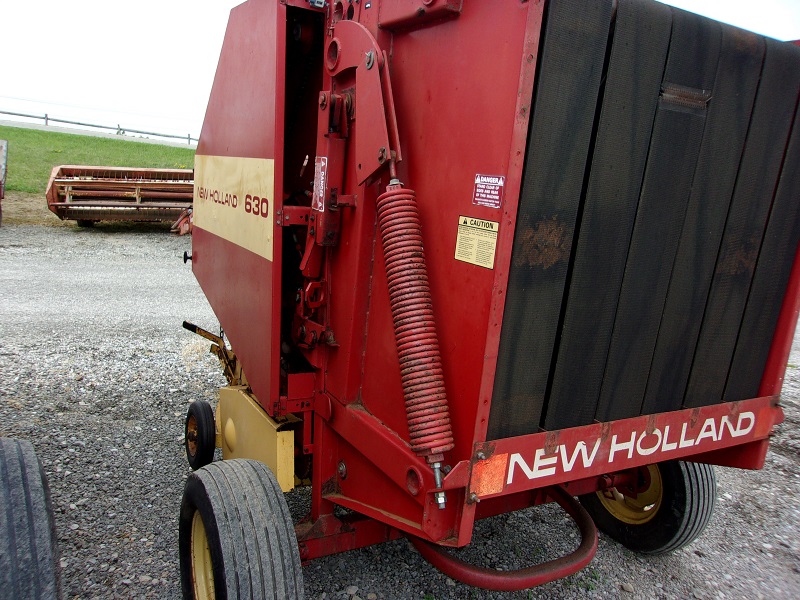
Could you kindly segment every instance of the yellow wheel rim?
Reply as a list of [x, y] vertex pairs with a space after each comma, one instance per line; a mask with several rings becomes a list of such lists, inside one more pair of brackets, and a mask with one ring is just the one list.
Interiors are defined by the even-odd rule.
[[211, 556], [205, 528], [199, 511], [195, 511], [192, 522], [191, 535], [191, 569], [194, 587], [194, 596], [196, 600], [215, 600], [215, 594]]
[[642, 525], [653, 519], [658, 512], [663, 499], [663, 487], [660, 472], [656, 465], [651, 465], [647, 467], [649, 473], [650, 483], [648, 487], [634, 496], [625, 495], [615, 488], [597, 492], [598, 497], [602, 504], [611, 515], [622, 522], [634, 525]]

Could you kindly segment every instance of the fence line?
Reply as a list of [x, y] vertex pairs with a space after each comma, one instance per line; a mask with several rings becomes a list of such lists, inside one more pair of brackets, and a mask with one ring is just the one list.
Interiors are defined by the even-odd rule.
[[127, 133], [132, 133], [167, 138], [186, 140], [189, 145], [199, 140], [192, 137], [190, 133], [185, 136], [144, 131], [140, 130], [123, 128], [119, 125], [116, 127], [66, 120], [50, 117], [47, 112], [43, 116], [12, 112], [0, 110], [0, 114], [10, 115], [20, 117], [44, 120], [45, 127], [51, 122], [75, 125], [100, 129], [115, 131], [117, 135], [124, 135]]

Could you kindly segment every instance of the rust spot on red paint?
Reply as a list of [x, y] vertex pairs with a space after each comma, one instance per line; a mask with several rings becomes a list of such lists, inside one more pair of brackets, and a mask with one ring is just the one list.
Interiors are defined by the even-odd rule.
[[337, 477], [335, 475], [322, 483], [321, 490], [323, 496], [340, 494], [341, 491]]
[[645, 431], [648, 435], [652, 435], [656, 428], [656, 419], [655, 415], [650, 415], [647, 421], [647, 425]]
[[567, 262], [570, 256], [573, 233], [573, 228], [561, 222], [555, 217], [539, 221], [532, 227], [526, 225], [520, 233], [521, 246], [517, 250], [514, 261], [516, 266], [540, 267], [545, 270], [561, 262]]
[[551, 431], [546, 433], [545, 440], [545, 446], [544, 444], [545, 453], [549, 455], [554, 454], [558, 451], [559, 442], [560, 438], [560, 431]]

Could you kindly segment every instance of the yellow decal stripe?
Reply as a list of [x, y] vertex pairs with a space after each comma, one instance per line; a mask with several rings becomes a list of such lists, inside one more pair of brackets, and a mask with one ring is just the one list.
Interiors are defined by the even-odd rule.
[[195, 160], [193, 214], [194, 225], [250, 251], [268, 260], [273, 261], [274, 164], [273, 159], [246, 158], [196, 155]]

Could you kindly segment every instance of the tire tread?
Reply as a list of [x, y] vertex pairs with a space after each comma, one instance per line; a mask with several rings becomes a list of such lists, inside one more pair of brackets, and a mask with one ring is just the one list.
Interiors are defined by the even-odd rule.
[[638, 525], [625, 524], [612, 515], [600, 502], [594, 493], [579, 497], [580, 501], [592, 516], [599, 528], [612, 538], [628, 548], [641, 554], [658, 555], [675, 551], [693, 542], [703, 531], [710, 521], [714, 509], [716, 493], [716, 478], [712, 465], [681, 461], [669, 461], [659, 464], [664, 492], [660, 513], [655, 515], [651, 521]]
[[[208, 465], [190, 474], [185, 490], [181, 516], [181, 571], [185, 586], [191, 581], [190, 560], [185, 554], [188, 543], [187, 536], [196, 505], [202, 503], [193, 495], [204, 494], [210, 504], [219, 538], [219, 558], [223, 564], [224, 581], [216, 583], [218, 597], [260, 600], [304, 598], [299, 553], [290, 514], [284, 497], [273, 474], [262, 462], [246, 459], [232, 459]], [[212, 547], [212, 561], [215, 551]]]
[[690, 543], [700, 535], [710, 520], [715, 503], [716, 480], [713, 468], [707, 464], [687, 462], [679, 462], [689, 491], [687, 495], [687, 508], [683, 526], [672, 542], [660, 552], [672, 552]]
[[61, 598], [59, 578], [57, 539], [49, 489], [43, 469], [30, 442], [5, 438], [0, 438], [0, 501], [4, 508], [0, 521], [0, 588], [9, 597], [22, 600], [38, 600]]
[[[212, 463], [214, 457], [216, 437], [214, 410], [206, 400], [196, 400], [190, 404], [186, 418], [184, 430], [184, 444], [188, 462], [194, 471]], [[188, 437], [188, 420], [194, 414], [197, 424], [198, 436], [194, 458], [189, 452]]]

